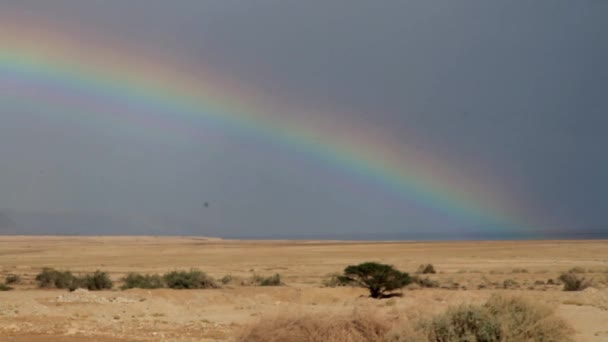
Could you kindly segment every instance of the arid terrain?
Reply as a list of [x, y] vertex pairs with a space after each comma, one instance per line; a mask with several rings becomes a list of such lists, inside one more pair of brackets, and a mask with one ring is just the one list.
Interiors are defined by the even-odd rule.
[[[516, 294], [549, 304], [575, 329], [577, 341], [608, 341], [608, 241], [516, 241], [494, 242], [374, 242], [282, 241], [244, 241], [179, 237], [12, 237], [0, 237], [0, 283], [10, 274], [20, 275], [22, 281], [11, 291], [0, 292], [0, 341], [89, 341], [230, 341], [238, 330], [266, 315], [296, 312], [322, 312], [366, 309], [395, 318], [422, 316], [442, 311], [453, 304], [482, 302], [495, 292]], [[340, 273], [346, 266], [365, 261], [385, 262], [413, 274], [420, 264], [432, 263], [438, 273], [427, 276], [439, 283], [439, 288], [405, 288], [402, 297], [381, 300], [369, 299], [365, 289], [323, 286], [333, 273]], [[120, 279], [129, 272], [159, 273], [197, 268], [218, 280], [229, 274], [234, 279], [218, 289], [184, 290], [161, 289], [149, 290], [140, 289], [120, 290]], [[80, 272], [107, 271], [115, 282], [114, 290], [102, 291], [39, 289], [34, 279], [43, 267]], [[564, 292], [560, 284], [551, 284], [561, 273], [578, 266], [581, 275], [593, 281], [593, 286], [582, 291]], [[270, 276], [278, 272], [285, 286], [243, 286], [240, 282], [256, 275]]]

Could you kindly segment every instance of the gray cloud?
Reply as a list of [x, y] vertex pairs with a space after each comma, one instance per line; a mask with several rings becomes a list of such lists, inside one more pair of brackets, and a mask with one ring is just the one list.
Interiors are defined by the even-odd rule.
[[[186, 61], [200, 61], [257, 87], [274, 97], [307, 108], [335, 108], [336, 119], [362, 122], [442, 159], [467, 162], [466, 171], [492, 178], [521, 202], [536, 221], [564, 230], [607, 229], [608, 158], [604, 150], [608, 143], [608, 100], [604, 94], [608, 80], [608, 25], [604, 24], [608, 8], [606, 1], [553, 2], [443, 1], [152, 1], [0, 0], [1, 13], [28, 13], [30, 17], [81, 27], [109, 40], [127, 41], [151, 52], [168, 51]], [[479, 222], [461, 221], [432, 209], [424, 208], [356, 176], [287, 147], [275, 146], [235, 132], [219, 132], [210, 140], [179, 141], [159, 133], [152, 139], [146, 132], [120, 131], [110, 124], [76, 123], [45, 115], [25, 106], [0, 103], [0, 207], [20, 211], [108, 213], [112, 217], [128, 217], [155, 231], [240, 236], [323, 234], [356, 234], [372, 230], [388, 233], [425, 231], [471, 233], [479, 229]], [[402, 134], [405, 130], [416, 132], [417, 138]]]

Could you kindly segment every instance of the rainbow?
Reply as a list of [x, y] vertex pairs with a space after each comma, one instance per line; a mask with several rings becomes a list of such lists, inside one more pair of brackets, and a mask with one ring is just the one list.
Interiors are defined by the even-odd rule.
[[97, 37], [64, 27], [59, 29], [39, 22], [33, 26], [30, 20], [13, 16], [12, 20], [0, 20], [0, 99], [4, 102], [14, 102], [42, 108], [50, 116], [66, 116], [75, 120], [94, 120], [100, 115], [86, 115], [96, 111], [121, 125], [128, 124], [138, 129], [155, 129], [160, 133], [190, 139], [201, 139], [201, 133], [190, 128], [193, 122], [204, 122], [216, 128], [241, 130], [273, 144], [286, 145], [298, 153], [302, 153], [399, 194], [405, 199], [457, 217], [464, 217], [488, 224], [486, 229], [523, 230], [536, 229], [526, 213], [508, 193], [494, 182], [471, 176], [453, 162], [449, 164], [429, 154], [385, 137], [382, 133], [352, 122], [337, 122], [320, 110], [310, 110], [276, 101], [254, 87], [230, 79], [197, 62], [190, 64], [171, 56], [151, 56], [142, 50], [114, 42], [107, 44]]

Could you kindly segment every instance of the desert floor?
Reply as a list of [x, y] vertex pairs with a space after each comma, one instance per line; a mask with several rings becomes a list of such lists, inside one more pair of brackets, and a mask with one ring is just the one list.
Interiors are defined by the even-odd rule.
[[[0, 237], [0, 283], [7, 274], [19, 274], [23, 280], [13, 291], [0, 292], [0, 341], [159, 341], [229, 341], [240, 328], [264, 315], [297, 312], [335, 311], [364, 309], [395, 316], [405, 313], [423, 316], [444, 310], [450, 305], [481, 302], [496, 292], [517, 294], [554, 305], [559, 315], [566, 319], [577, 332], [577, 341], [608, 341], [608, 241], [519, 241], [497, 242], [399, 242], [239, 241], [197, 238], [149, 237], [21, 237]], [[220, 289], [204, 290], [118, 290], [94, 292], [38, 289], [33, 279], [43, 266], [76, 272], [107, 271], [116, 282], [128, 272], [157, 273], [178, 269], [199, 268], [215, 278], [232, 275], [236, 280]], [[339, 273], [346, 266], [364, 261], [378, 261], [395, 265], [399, 269], [413, 273], [421, 263], [432, 263], [439, 273], [429, 276], [441, 284], [439, 289], [405, 289], [401, 298], [378, 300], [367, 298], [365, 290], [345, 287], [331, 288], [322, 286], [331, 273]], [[585, 268], [585, 278], [593, 279], [594, 287], [578, 292], [564, 292], [560, 285], [546, 285], [549, 280], [574, 267]], [[268, 276], [279, 272], [286, 285], [279, 287], [242, 287], [238, 281], [256, 274]]]

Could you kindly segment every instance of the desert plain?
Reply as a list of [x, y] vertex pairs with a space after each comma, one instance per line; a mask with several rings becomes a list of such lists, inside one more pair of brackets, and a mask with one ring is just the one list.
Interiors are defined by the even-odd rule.
[[[353, 242], [331, 241], [247, 241], [189, 237], [84, 237], [0, 236], [0, 282], [10, 274], [20, 275], [21, 281], [10, 291], [0, 292], [0, 341], [118, 342], [123, 341], [230, 341], [241, 329], [267, 315], [280, 315], [289, 313], [367, 310], [398, 320], [441, 312], [451, 306], [463, 303], [481, 303], [494, 293], [515, 294], [553, 306], [558, 314], [574, 328], [576, 341], [608, 341], [608, 241], [486, 241], [464, 242]], [[435, 288], [410, 287], [402, 290], [402, 297], [379, 300], [368, 298], [366, 289], [347, 287], [328, 287], [326, 283], [332, 274], [340, 273], [346, 266], [366, 261], [376, 261], [390, 264], [413, 275], [420, 264], [434, 264], [437, 274], [424, 275], [440, 284]], [[138, 289], [120, 290], [120, 279], [130, 272], [154, 274], [196, 268], [219, 280], [228, 275], [233, 279], [217, 289], [177, 290], [169, 289]], [[44, 266], [81, 273], [105, 270], [115, 282], [114, 289], [102, 291], [39, 289], [34, 279]], [[563, 292], [561, 284], [550, 284], [562, 273], [576, 267], [593, 285], [583, 291]], [[284, 286], [245, 286], [241, 282], [255, 275], [269, 276], [279, 273]]]

